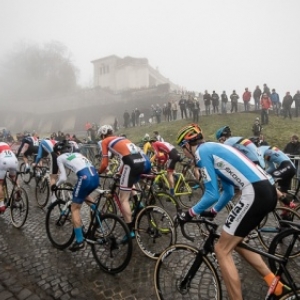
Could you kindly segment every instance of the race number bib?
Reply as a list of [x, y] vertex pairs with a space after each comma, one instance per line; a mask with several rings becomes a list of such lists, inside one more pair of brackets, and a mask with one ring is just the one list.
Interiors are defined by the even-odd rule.
[[131, 155], [132, 154], [136, 154], [138, 153], [138, 149], [136, 145], [132, 143], [128, 143], [130, 144], [127, 144], [127, 147]]

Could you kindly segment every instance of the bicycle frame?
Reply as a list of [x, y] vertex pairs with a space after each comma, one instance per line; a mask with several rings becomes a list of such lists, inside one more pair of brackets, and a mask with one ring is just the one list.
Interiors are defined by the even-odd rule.
[[[180, 284], [180, 289], [184, 294], [184, 291], [188, 289], [191, 281], [194, 277], [203, 261], [203, 257], [210, 253], [217, 263], [216, 257], [214, 251], [214, 241], [221, 236], [216, 232], [218, 225], [215, 223], [203, 218], [196, 220], [192, 220], [186, 223], [205, 223], [210, 227], [209, 231], [209, 235], [206, 240], [203, 247], [197, 254], [194, 262], [182, 280]], [[296, 284], [286, 267], [288, 262], [288, 258], [291, 253], [297, 238], [294, 237], [289, 246], [284, 256], [280, 257], [270, 254], [266, 252], [250, 246], [242, 242], [236, 246], [258, 254], [275, 261], [280, 264], [275, 275], [276, 275], [269, 289], [265, 298], [267, 300], [273, 295], [282, 274], [285, 274], [290, 286], [295, 294], [295, 299], [299, 299], [296, 291], [297, 289]], [[182, 222], [180, 225], [182, 233], [187, 239], [192, 240], [186, 233], [184, 229], [184, 225]], [[300, 236], [300, 229], [299, 234]]]

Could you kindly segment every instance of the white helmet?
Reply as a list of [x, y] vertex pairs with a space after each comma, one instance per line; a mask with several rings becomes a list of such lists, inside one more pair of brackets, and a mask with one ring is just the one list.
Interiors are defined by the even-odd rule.
[[143, 140], [145, 141], [149, 141], [150, 140], [150, 136], [147, 132], [144, 136]]
[[105, 136], [110, 133], [113, 133], [113, 130], [112, 126], [108, 125], [104, 125], [100, 127], [98, 131], [98, 134], [101, 138], [101, 136]]

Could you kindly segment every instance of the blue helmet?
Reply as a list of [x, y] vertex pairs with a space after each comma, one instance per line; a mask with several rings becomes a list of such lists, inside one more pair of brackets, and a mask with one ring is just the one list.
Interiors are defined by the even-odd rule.
[[230, 127], [226, 125], [227, 126], [224, 126], [218, 129], [216, 133], [216, 139], [218, 140], [223, 136], [227, 137], [231, 136], [231, 131]]

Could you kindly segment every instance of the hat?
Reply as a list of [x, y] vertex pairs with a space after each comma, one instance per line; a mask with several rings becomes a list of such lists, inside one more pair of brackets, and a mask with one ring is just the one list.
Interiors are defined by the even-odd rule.
[[258, 118], [257, 116], [255, 120], [259, 121], [259, 116]]

